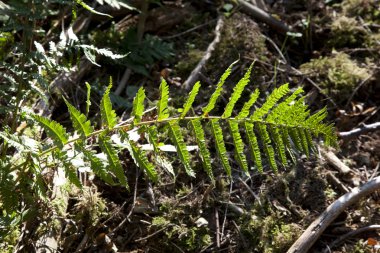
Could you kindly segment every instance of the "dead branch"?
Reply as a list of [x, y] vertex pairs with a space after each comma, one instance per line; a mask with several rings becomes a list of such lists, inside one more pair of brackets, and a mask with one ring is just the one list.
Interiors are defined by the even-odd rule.
[[357, 202], [359, 199], [369, 195], [375, 191], [380, 190], [380, 176], [369, 181], [360, 187], [356, 187], [350, 192], [342, 196], [330, 205], [304, 232], [298, 239], [290, 248], [286, 253], [298, 253], [307, 252], [313, 245], [324, 231], [336, 218], [341, 213], [349, 206]]
[[347, 174], [353, 171], [339, 159], [334, 153], [323, 148], [320, 148], [320, 151], [322, 155], [327, 161], [330, 164], [335, 168], [342, 174]]
[[355, 137], [364, 133], [365, 133], [378, 130], [379, 128], [380, 130], [380, 122], [375, 122], [377, 123], [369, 124], [363, 124], [358, 128], [345, 132], [341, 132], [338, 134], [341, 138], [346, 139], [350, 138]]
[[208, 47], [203, 57], [187, 79], [183, 84], [185, 89], [189, 91], [190, 85], [191, 85], [195, 83], [198, 78], [200, 72], [210, 58], [212, 53], [215, 49], [216, 45], [220, 42], [221, 36], [221, 31], [223, 27], [224, 23], [223, 18], [221, 15], [218, 19], [217, 24], [215, 30], [215, 37], [214, 39]]
[[238, 1], [241, 7], [243, 12], [245, 12], [249, 15], [262, 21], [270, 26], [279, 32], [283, 34], [285, 34], [290, 31], [290, 28], [282, 22], [276, 19], [269, 14], [263, 10], [243, 0]]
[[331, 249], [339, 245], [347, 239], [351, 237], [357, 236], [359, 234], [370, 231], [376, 230], [380, 230], [380, 225], [371, 225], [357, 229], [345, 234], [334, 241], [324, 250], [324, 253], [332, 252], [331, 251]]

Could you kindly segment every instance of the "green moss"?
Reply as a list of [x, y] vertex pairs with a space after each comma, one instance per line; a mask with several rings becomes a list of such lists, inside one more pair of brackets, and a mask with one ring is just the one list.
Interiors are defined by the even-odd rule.
[[302, 232], [301, 228], [297, 224], [293, 223], [285, 224], [283, 218], [276, 212], [272, 211], [270, 215], [263, 217], [252, 214], [247, 222], [243, 224], [241, 229], [243, 234], [248, 238], [252, 239], [250, 247], [253, 252], [273, 253], [277, 253], [284, 252], [291, 246], [295, 239], [299, 237]]
[[331, 37], [329, 40], [329, 44], [334, 47], [351, 47], [360, 46], [364, 41], [366, 33], [365, 29], [363, 28], [355, 18], [345, 16], [341, 16], [334, 20], [331, 26]]
[[189, 75], [191, 72], [196, 66], [203, 56], [204, 52], [198, 49], [190, 49], [187, 56], [185, 57], [176, 64], [175, 69], [177, 75], [184, 76]]
[[351, 95], [354, 88], [370, 76], [370, 74], [367, 69], [361, 67], [345, 53], [338, 53], [329, 57], [321, 57], [317, 59], [312, 59], [311, 61], [300, 66], [300, 68], [303, 73], [311, 75], [314, 79], [327, 94], [334, 97], [338, 103], [347, 99]]
[[344, 0], [342, 3], [342, 8], [344, 15], [347, 15], [351, 17], [356, 17], [360, 16], [364, 21], [371, 23], [377, 23], [380, 19], [380, 13], [379, 4], [377, 0]]

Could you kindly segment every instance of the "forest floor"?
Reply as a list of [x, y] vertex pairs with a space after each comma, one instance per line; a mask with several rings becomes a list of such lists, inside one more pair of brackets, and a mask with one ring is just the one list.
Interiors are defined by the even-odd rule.
[[[139, 24], [139, 14], [134, 12], [120, 15], [115, 12], [114, 23], [94, 18], [81, 33], [90, 33], [97, 47], [110, 47], [114, 50], [141, 50], [151, 56], [151, 60], [132, 61], [124, 65], [115, 65], [108, 60], [100, 59], [101, 68], [94, 66], [86, 69], [76, 82], [106, 83], [111, 74], [118, 84], [128, 68], [132, 70], [126, 80], [127, 85], [114, 99], [119, 117], [129, 118], [132, 99], [142, 84], [149, 98], [158, 98], [159, 77], [165, 77], [170, 86], [172, 108], [180, 108], [188, 93], [183, 83], [202, 58], [215, 36], [215, 28], [219, 19], [223, 19], [219, 41], [197, 78], [203, 84], [197, 104], [201, 106], [207, 101], [218, 79], [232, 62], [239, 60], [225, 86], [219, 109], [221, 113], [235, 84], [244, 74], [249, 65], [254, 62], [253, 73], [248, 88], [252, 91], [256, 88], [268, 93], [281, 84], [288, 83], [292, 91], [300, 86], [305, 90], [306, 100], [313, 112], [327, 107], [329, 121], [335, 123], [337, 134], [380, 122], [380, 2], [375, 0], [315, 1], [247, 1], [256, 3], [291, 32], [286, 33], [281, 26], [256, 18], [242, 6], [210, 1], [176, 0], [150, 4], [144, 26], [145, 46], [125, 47], [118, 35]], [[199, 172], [193, 180], [183, 173], [175, 176], [161, 168], [159, 182], [154, 184], [144, 179], [128, 154], [122, 154], [131, 191], [127, 192], [123, 187], [112, 187], [95, 178], [88, 181], [85, 190], [70, 198], [59, 241], [62, 252], [191, 252], [286, 252], [312, 222], [332, 203], [355, 187], [359, 186], [380, 175], [380, 132], [379, 128], [339, 139], [339, 149], [332, 150], [339, 160], [335, 167], [320, 149], [309, 157], [297, 155], [295, 165], [280, 169], [277, 176], [267, 166], [263, 174], [251, 169], [249, 177], [239, 173], [238, 164], [233, 164], [235, 173], [231, 182], [220, 168], [216, 172], [216, 185], [212, 184], [204, 172]], [[374, 248], [380, 245], [380, 230], [368, 230], [348, 238], [341, 237], [359, 228], [380, 224], [380, 192], [377, 191], [344, 210], [327, 228], [313, 245], [310, 252], [376, 252]], [[51, 117], [65, 125], [69, 125], [63, 102], [57, 100]], [[83, 93], [72, 86], [67, 92], [80, 106], [84, 106]], [[18, 240], [18, 246], [24, 245], [24, 249], [31, 249], [37, 232]], [[50, 224], [49, 211], [41, 219]], [[348, 171], [338, 170], [343, 164], [349, 167]], [[147, 46], [149, 42], [154, 44], [157, 52]], [[173, 166], [182, 166], [174, 161]], [[233, 147], [226, 145], [230, 152]], [[156, 42], [152, 36], [159, 38]]]

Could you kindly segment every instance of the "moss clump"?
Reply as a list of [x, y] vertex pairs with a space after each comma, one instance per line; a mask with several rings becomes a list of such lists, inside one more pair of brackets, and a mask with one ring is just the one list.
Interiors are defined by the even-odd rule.
[[351, 17], [355, 17], [359, 16], [365, 21], [371, 23], [375, 23], [379, 21], [380, 21], [380, 12], [378, 0], [344, 0], [342, 3], [342, 8], [344, 15], [350, 16]]
[[204, 52], [198, 49], [190, 49], [187, 56], [181, 60], [176, 64], [175, 69], [176, 70], [178, 75], [183, 76], [189, 75], [191, 72], [196, 66], [203, 56]]
[[345, 53], [338, 53], [329, 57], [321, 57], [317, 59], [312, 59], [311, 61], [300, 66], [301, 71], [306, 74], [312, 75], [314, 79], [328, 95], [333, 96], [338, 103], [347, 99], [350, 95], [355, 87], [370, 76], [370, 74], [366, 68], [362, 68]]
[[252, 252], [275, 253], [285, 252], [292, 244], [296, 238], [300, 237], [302, 230], [297, 224], [293, 223], [285, 224], [281, 215], [276, 212], [272, 212], [270, 216], [264, 217], [260, 217], [255, 215], [251, 215], [250, 219], [246, 223], [242, 225], [242, 231], [248, 238], [252, 238], [252, 244], [250, 245]]
[[341, 16], [334, 20], [331, 26], [331, 37], [329, 40], [329, 44], [334, 47], [351, 47], [360, 46], [363, 42], [365, 38], [366, 32], [363, 27], [359, 25], [358, 21], [354, 18], [349, 17], [345, 16]]

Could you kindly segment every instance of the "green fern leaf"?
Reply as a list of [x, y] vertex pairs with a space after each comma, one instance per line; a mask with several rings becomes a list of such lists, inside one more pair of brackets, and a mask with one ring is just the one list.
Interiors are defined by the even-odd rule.
[[202, 127], [201, 120], [199, 118], [191, 120], [191, 124], [194, 131], [198, 147], [199, 147], [200, 155], [202, 160], [203, 166], [206, 172], [212, 181], [214, 181], [214, 177], [212, 171], [211, 160], [211, 156], [206, 144], [205, 136], [204, 131]]
[[60, 148], [64, 148], [62, 147], [67, 143], [68, 139], [67, 134], [65, 129], [62, 125], [57, 122], [53, 120], [51, 120], [42, 116], [36, 115], [34, 114], [30, 116], [36, 121], [44, 128], [48, 135], [54, 142], [54, 144]]
[[110, 79], [110, 83], [105, 92], [102, 98], [100, 106], [101, 113], [102, 125], [103, 126], [108, 127], [106, 128], [111, 129], [116, 125], [117, 121], [117, 117], [115, 112], [112, 108], [112, 102], [111, 102], [109, 94], [112, 87], [112, 79]]
[[298, 134], [300, 136], [301, 140], [301, 144], [303, 152], [305, 153], [308, 158], [309, 156], [309, 147], [307, 138], [303, 128], [297, 128]]
[[246, 102], [241, 110], [237, 116], [236, 119], [242, 119], [247, 118], [247, 117], [250, 113], [250, 109], [252, 106], [256, 101], [260, 93], [258, 89], [256, 89], [254, 93], [251, 94], [249, 101]]
[[295, 100], [299, 94], [303, 93], [303, 89], [302, 88], [298, 88], [287, 98], [270, 112], [265, 120], [271, 123], [283, 123], [287, 122], [283, 120], [289, 112], [289, 111], [293, 109], [293, 105]]
[[248, 173], [248, 166], [246, 157], [244, 153], [244, 146], [245, 146], [242, 140], [241, 135], [239, 129], [239, 125], [237, 121], [228, 120], [228, 124], [230, 129], [234, 144], [235, 150], [234, 148], [235, 156], [235, 157], [238, 162], [240, 166], [244, 171], [244, 172]]
[[160, 98], [157, 106], [158, 114], [158, 120], [162, 120], [168, 118], [169, 116], [168, 106], [169, 92], [169, 88], [167, 83], [163, 78], [159, 89], [160, 91]]
[[281, 135], [282, 134], [281, 130], [277, 127], [273, 125], [269, 125], [269, 130], [273, 139], [282, 164], [283, 166], [287, 166], [288, 162], [287, 164], [286, 152], [285, 150], [286, 148], [284, 144], [283, 139]]
[[91, 99], [90, 101], [91, 95], [91, 86], [88, 82], [84, 83], [86, 84], [87, 93], [86, 104], [86, 117], [88, 117], [90, 107], [91, 103]]
[[181, 114], [180, 118], [184, 118], [188, 112], [191, 108], [197, 94], [198, 94], [199, 90], [200, 86], [201, 88], [201, 84], [199, 81], [195, 83], [184, 105], [183, 110]]
[[216, 89], [212, 95], [207, 106], [202, 109], [203, 113], [203, 116], [208, 116], [208, 114], [215, 106], [216, 102], [220, 95], [223, 89], [223, 85], [225, 81], [231, 73], [232, 69], [232, 66], [236, 63], [232, 63], [229, 67], [224, 73], [220, 79], [217, 85]]
[[82, 0], [75, 0], [76, 3], [92, 13], [99, 15], [106, 16], [110, 18], [114, 18], [111, 15], [104, 13], [96, 11], [96, 10], [88, 5]]
[[250, 122], [246, 121], [245, 123], [244, 121], [244, 127], [245, 129], [251, 155], [260, 173], [263, 173], [263, 167], [262, 163], [260, 150], [258, 142], [255, 134], [253, 128], [254, 130], [254, 124]]
[[134, 117], [134, 122], [135, 124], [140, 122], [144, 111], [145, 89], [144, 91], [144, 89], [142, 86], [138, 91], [133, 101], [133, 107], [131, 116]]
[[227, 151], [226, 149], [221, 127], [218, 119], [211, 119], [211, 128], [215, 141], [215, 143], [218, 155], [222, 163], [222, 165], [226, 172], [229, 177], [231, 177], [231, 168], [228, 159]]
[[110, 185], [116, 185], [116, 184], [112, 178], [113, 177], [109, 174], [104, 166], [103, 162], [97, 157], [95, 155], [91, 150], [88, 150], [81, 145], [80, 143], [76, 143], [75, 148], [76, 146], [76, 149], [84, 154], [84, 159], [91, 163], [90, 164], [91, 168], [95, 175]]
[[87, 137], [88, 136], [94, 131], [89, 120], [87, 120], [87, 117], [78, 110], [72, 105], [64, 98], [63, 98], [68, 108], [70, 116], [73, 126], [74, 129], [80, 133], [83, 137]]
[[245, 87], [249, 82], [250, 81], [250, 77], [253, 65], [253, 63], [252, 63], [242, 79], [238, 82], [238, 84], [234, 87], [232, 95], [231, 95], [230, 99], [225, 108], [225, 110], [222, 116], [220, 117], [225, 118], [229, 118], [231, 115], [235, 105], [238, 100], [241, 96], [242, 92], [244, 91]]
[[138, 166], [139, 167], [144, 170], [145, 174], [146, 173], [150, 180], [154, 181], [152, 182], [157, 182], [158, 180], [158, 176], [153, 164], [149, 162], [146, 155], [144, 151], [131, 141], [130, 143], [132, 152], [132, 156]]
[[109, 137], [105, 136], [100, 136], [99, 139], [99, 144], [102, 151], [102, 152], [106, 154], [108, 162], [109, 162], [109, 168], [111, 171], [116, 177], [119, 180], [120, 184], [124, 186], [129, 190], [129, 188], [127, 180], [125, 174], [124, 176], [124, 171], [117, 154], [116, 150], [113, 148], [111, 143]]
[[178, 121], [170, 121], [169, 123], [169, 127], [171, 135], [171, 139], [175, 146], [180, 159], [184, 166], [187, 174], [192, 177], [195, 177], [195, 174], [191, 167], [190, 160], [190, 155], [188, 151], [181, 132], [180, 126], [178, 125]]
[[66, 152], [64, 151], [57, 151], [59, 150], [55, 151], [55, 152], [57, 156], [58, 160], [62, 162], [65, 173], [66, 178], [70, 181], [69, 182], [73, 184], [79, 188], [82, 188], [82, 185], [77, 175], [77, 172], [75, 167], [71, 164]]
[[296, 128], [290, 128], [288, 131], [289, 135], [291, 138], [297, 150], [301, 151], [303, 150], [301, 138], [299, 135], [299, 134]]
[[154, 150], [154, 154], [157, 156], [160, 152], [158, 140], [158, 131], [156, 126], [148, 126], [150, 127], [144, 126], [144, 128], [148, 136], [149, 143], [152, 144]]
[[279, 172], [278, 171], [277, 165], [276, 163], [274, 150], [271, 144], [271, 140], [267, 130], [267, 126], [265, 124], [257, 122], [255, 124], [257, 127], [259, 131], [261, 139], [263, 144], [263, 148], [267, 157], [270, 166], [275, 173]]
[[251, 117], [251, 120], [255, 121], [260, 120], [265, 116], [274, 105], [285, 95], [289, 92], [288, 84], [285, 84], [275, 89], [274, 90], [269, 96], [263, 106], [255, 111], [254, 112]]

